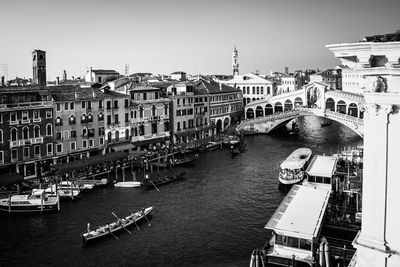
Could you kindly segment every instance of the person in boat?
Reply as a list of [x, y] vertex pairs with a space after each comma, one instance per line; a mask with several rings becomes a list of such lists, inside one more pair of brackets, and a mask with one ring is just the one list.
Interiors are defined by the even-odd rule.
[[145, 208], [142, 208], [140, 212], [141, 212], [141, 215], [144, 215], [145, 213]]
[[87, 234], [90, 235], [90, 223], [87, 223]]

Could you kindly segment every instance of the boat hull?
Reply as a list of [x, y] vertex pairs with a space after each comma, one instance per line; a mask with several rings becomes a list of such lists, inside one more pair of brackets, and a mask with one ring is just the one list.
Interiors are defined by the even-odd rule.
[[58, 209], [57, 203], [53, 203], [55, 204], [49, 204], [43, 205], [43, 210], [40, 205], [17, 205], [19, 206], [12, 205], [10, 210], [9, 207], [4, 205], [0, 205], [0, 211], [6, 212], [9, 213], [29, 213], [46, 212], [57, 211]]
[[291, 185], [299, 183], [303, 180], [303, 178], [299, 179], [294, 179], [290, 180], [282, 179], [280, 176], [279, 178], [279, 182], [282, 184], [287, 185]]
[[118, 182], [114, 184], [114, 187], [129, 188], [140, 187], [141, 185], [141, 183], [139, 182], [128, 181], [126, 182]]
[[[143, 214], [140, 214], [140, 211], [137, 212], [133, 214], [136, 217], [132, 217], [131, 215], [122, 218], [122, 220], [126, 220], [126, 223], [121, 224], [111, 229], [109, 228], [104, 228], [104, 226], [92, 231], [90, 231], [90, 234], [86, 233], [81, 234], [81, 237], [84, 244], [102, 239], [106, 237], [112, 236], [115, 233], [125, 229], [133, 224], [136, 224], [150, 214], [154, 207], [150, 207], [145, 209]], [[106, 224], [111, 226], [114, 223], [109, 223], [111, 224]], [[99, 231], [97, 230], [102, 229]]]

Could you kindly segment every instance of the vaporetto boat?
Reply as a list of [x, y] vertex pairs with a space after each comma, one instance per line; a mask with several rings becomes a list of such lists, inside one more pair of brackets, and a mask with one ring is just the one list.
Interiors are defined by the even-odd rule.
[[305, 169], [306, 169], [312, 154], [312, 150], [308, 148], [299, 148], [293, 152], [282, 162], [280, 166], [279, 179], [280, 183], [285, 184], [294, 184], [298, 183], [302, 181], [304, 177]]

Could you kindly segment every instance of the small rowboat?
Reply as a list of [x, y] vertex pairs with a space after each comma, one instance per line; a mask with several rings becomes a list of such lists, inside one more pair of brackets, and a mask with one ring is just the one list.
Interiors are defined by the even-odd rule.
[[124, 229], [129, 232], [126, 228], [133, 224], [135, 224], [144, 218], [147, 220], [147, 216], [153, 209], [153, 207], [147, 207], [149, 208], [142, 209], [123, 218], [119, 219], [119, 218], [115, 221], [99, 227], [93, 230], [90, 230], [90, 224], [88, 224], [88, 232], [81, 234], [82, 239], [83, 243], [87, 243], [87, 242], [99, 239], [110, 235], [116, 238], [113, 233]]

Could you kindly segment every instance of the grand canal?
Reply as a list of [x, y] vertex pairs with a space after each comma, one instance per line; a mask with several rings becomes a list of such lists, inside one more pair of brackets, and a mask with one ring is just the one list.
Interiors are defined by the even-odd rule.
[[[244, 153], [232, 158], [228, 150], [219, 150], [202, 154], [192, 166], [185, 168], [187, 179], [160, 188], [161, 192], [137, 189], [107, 187], [85, 194], [79, 201], [62, 203], [61, 213], [31, 216], [10, 216], [2, 214], [0, 218], [0, 252], [1, 258], [0, 265], [9, 266], [184, 266], [247, 266], [252, 248], [261, 247], [269, 236], [264, 226], [283, 198], [284, 192], [279, 191], [277, 176], [279, 165], [294, 149], [301, 147], [310, 147], [315, 154], [325, 153], [330, 154], [345, 146], [362, 144], [362, 139], [348, 129], [334, 122], [329, 127], [320, 128], [321, 119], [314, 117], [299, 118], [300, 133], [296, 135], [277, 134], [246, 137], [247, 149]], [[110, 238], [88, 246], [82, 246], [80, 233], [85, 231], [88, 221], [94, 226], [114, 220], [110, 212], [125, 216], [132, 211], [145, 206], [154, 206], [150, 228], [145, 221], [140, 224], [140, 232], [135, 227], [129, 228], [134, 235], [123, 232], [116, 235], [120, 239]]]

